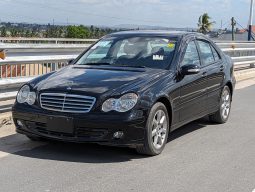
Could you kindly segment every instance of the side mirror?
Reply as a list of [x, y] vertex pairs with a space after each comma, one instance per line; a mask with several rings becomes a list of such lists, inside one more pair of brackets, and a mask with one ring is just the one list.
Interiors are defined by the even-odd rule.
[[186, 65], [181, 67], [181, 74], [184, 75], [189, 75], [198, 74], [200, 71], [200, 66], [192, 64], [190, 65]]
[[71, 65], [73, 63], [74, 59], [72, 59], [68, 61], [68, 65]]

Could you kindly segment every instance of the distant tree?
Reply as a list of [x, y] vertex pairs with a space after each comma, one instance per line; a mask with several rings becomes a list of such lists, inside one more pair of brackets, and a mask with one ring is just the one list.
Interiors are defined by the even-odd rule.
[[32, 28], [31, 37], [39, 37], [39, 33], [37, 28], [35, 27]]
[[105, 35], [113, 32], [118, 30], [113, 30], [109, 28], [102, 28], [96, 27], [92, 25], [88, 27], [82, 25], [78, 26], [68, 26], [54, 25], [54, 26], [49, 24], [47, 25], [34, 24], [14, 23], [7, 22], [3, 22], [1, 23], [0, 32], [0, 36], [24, 37], [39, 37], [58, 38], [62, 38], [66, 37], [71, 38], [99, 38]]
[[19, 38], [20, 37], [24, 37], [26, 32], [27, 31], [23, 28], [19, 28], [18, 33]]
[[95, 38], [99, 38], [101, 36], [100, 33], [100, 29], [99, 28], [95, 28], [95, 33], [94, 31]]
[[10, 31], [11, 37], [18, 37], [18, 30], [15, 28], [11, 28]]
[[205, 13], [199, 17], [198, 24], [198, 31], [201, 33], [205, 34], [211, 31], [213, 24], [215, 24], [214, 20], [213, 22], [210, 21], [211, 17], [207, 14], [209, 13]]
[[1, 30], [1, 35], [2, 37], [6, 37], [7, 36], [7, 32], [6, 27], [2, 27]]
[[31, 37], [31, 31], [30, 30], [26, 30], [25, 35], [23, 36], [27, 37]]
[[68, 26], [67, 28], [66, 37], [69, 38], [88, 38], [89, 36], [89, 29], [86, 27], [82, 25], [78, 26]]
[[78, 37], [78, 31], [76, 27], [77, 26], [68, 26], [67, 28], [66, 37], [69, 38], [76, 38], [77, 35]]
[[94, 36], [94, 26], [92, 24], [90, 27], [90, 37], [93, 38]]

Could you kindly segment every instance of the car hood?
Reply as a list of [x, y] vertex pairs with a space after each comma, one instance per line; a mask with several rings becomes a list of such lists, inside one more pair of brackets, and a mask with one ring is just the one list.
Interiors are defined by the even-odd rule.
[[123, 92], [134, 91], [138, 90], [142, 87], [144, 88], [167, 72], [166, 70], [152, 69], [142, 69], [117, 67], [93, 67], [77, 66], [69, 66], [47, 76], [43, 79], [39, 79], [32, 82], [36, 90], [40, 92], [47, 91], [57, 91], [64, 92], [69, 91], [76, 92], [85, 92], [89, 95], [94, 95], [94, 96], [107, 93], [112, 94], [116, 92], [121, 95]]

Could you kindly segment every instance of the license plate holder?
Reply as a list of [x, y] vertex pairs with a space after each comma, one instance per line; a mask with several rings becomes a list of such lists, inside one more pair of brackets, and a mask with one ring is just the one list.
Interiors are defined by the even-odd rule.
[[47, 119], [47, 130], [50, 131], [54, 132], [63, 133], [73, 134], [74, 130], [74, 127], [73, 118], [67, 117], [51, 116], [50, 115]]

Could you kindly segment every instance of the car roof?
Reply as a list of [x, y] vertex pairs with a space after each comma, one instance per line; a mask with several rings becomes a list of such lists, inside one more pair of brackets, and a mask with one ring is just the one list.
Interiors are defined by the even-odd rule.
[[161, 30], [133, 30], [131, 31], [123, 31], [110, 34], [110, 36], [137, 36], [141, 35], [152, 36], [161, 36], [176, 37], [180, 37], [193, 34], [194, 35], [199, 34], [195, 32], [179, 31]]

